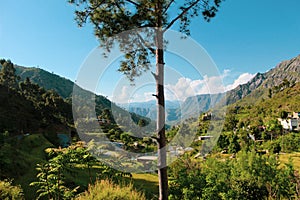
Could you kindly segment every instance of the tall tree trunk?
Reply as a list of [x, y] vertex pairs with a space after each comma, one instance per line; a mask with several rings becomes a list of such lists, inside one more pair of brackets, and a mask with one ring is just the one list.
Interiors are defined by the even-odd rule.
[[158, 159], [158, 165], [159, 187], [159, 200], [168, 200], [168, 186], [167, 163], [166, 145], [165, 126], [165, 108], [164, 85], [164, 56], [163, 33], [162, 29], [163, 23], [163, 0], [157, 0], [156, 8], [157, 20], [156, 39], [155, 37], [156, 43], [156, 86], [157, 108], [157, 127]]
[[159, 187], [159, 200], [168, 200], [168, 183], [166, 151], [165, 145], [166, 147], [165, 124], [165, 108], [164, 85], [164, 60], [163, 37], [163, 33], [161, 27], [158, 27], [156, 33], [156, 86], [157, 108], [157, 134], [158, 140], [157, 138], [158, 146], [158, 165]]

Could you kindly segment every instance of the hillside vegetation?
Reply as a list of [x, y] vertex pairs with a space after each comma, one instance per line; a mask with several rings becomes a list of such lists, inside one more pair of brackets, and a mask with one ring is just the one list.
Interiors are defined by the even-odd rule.
[[291, 112], [300, 112], [300, 83], [298, 83], [284, 89], [283, 88], [279, 91], [275, 92], [275, 86], [272, 90], [272, 97], [267, 97], [259, 99], [254, 100], [254, 97], [251, 95], [248, 96], [234, 104], [229, 106], [229, 109], [237, 109], [237, 115], [236, 115], [239, 120], [244, 122], [245, 124], [257, 121], [257, 120], [261, 120], [264, 122], [274, 119], [280, 118], [280, 114], [282, 111]]

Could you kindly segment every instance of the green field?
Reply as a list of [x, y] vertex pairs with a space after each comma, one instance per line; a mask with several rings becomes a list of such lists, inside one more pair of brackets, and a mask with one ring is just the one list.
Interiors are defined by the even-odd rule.
[[294, 166], [294, 169], [298, 171], [300, 171], [300, 152], [296, 152], [292, 153], [284, 153], [280, 154], [279, 158], [281, 163], [288, 163], [289, 161], [289, 159], [291, 159]]
[[132, 182], [134, 187], [138, 190], [144, 192], [148, 200], [149, 199], [158, 199], [158, 178], [157, 174], [132, 174]]

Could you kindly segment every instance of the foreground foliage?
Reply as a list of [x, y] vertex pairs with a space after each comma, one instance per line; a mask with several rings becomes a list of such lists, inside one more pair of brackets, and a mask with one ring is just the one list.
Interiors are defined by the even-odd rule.
[[4, 181], [0, 181], [0, 199], [3, 200], [20, 200], [24, 199], [23, 195], [23, 191], [20, 186], [13, 186], [11, 182], [6, 180]]
[[74, 175], [80, 170], [88, 170], [89, 182], [92, 183], [95, 175], [92, 175], [92, 169], [95, 174], [94, 165], [97, 169], [97, 175], [98, 179], [109, 179], [113, 181], [118, 182], [122, 177], [126, 176], [130, 176], [130, 174], [120, 172], [114, 169], [109, 167], [98, 161], [92, 156], [84, 146], [84, 143], [79, 142], [75, 144], [63, 149], [59, 148], [50, 148], [46, 149], [47, 157], [47, 161], [43, 163], [37, 165], [37, 181], [32, 182], [30, 185], [38, 188], [37, 193], [39, 194], [38, 199], [42, 198], [53, 199], [70, 199], [74, 198], [77, 193], [78, 195], [80, 186], [76, 185], [74, 181], [70, 179], [70, 175]]
[[223, 159], [209, 158], [203, 163], [186, 158], [176, 162], [171, 168], [170, 174], [171, 178], [170, 183], [170, 199], [212, 199], [216, 200], [220, 199], [256, 199], [299, 199], [300, 194], [298, 189], [300, 185], [300, 178], [297, 172], [295, 171], [291, 162], [283, 166], [279, 166], [280, 163], [276, 155], [266, 155], [262, 156], [252, 152], [241, 151], [237, 155], [237, 159]]

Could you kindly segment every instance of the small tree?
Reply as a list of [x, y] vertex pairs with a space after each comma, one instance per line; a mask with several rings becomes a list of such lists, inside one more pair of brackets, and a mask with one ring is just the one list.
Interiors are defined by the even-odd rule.
[[16, 88], [17, 84], [17, 82], [20, 78], [15, 74], [16, 71], [13, 64], [10, 60], [6, 61], [2, 59], [3, 60], [0, 60], [1, 69], [0, 72], [0, 84], [2, 84], [8, 87], [9, 88]]
[[228, 147], [229, 153], [236, 153], [241, 150], [241, 147], [238, 141], [238, 136], [235, 134], [233, 134], [229, 140], [229, 145]]
[[280, 112], [280, 116], [282, 119], [286, 119], [288, 116], [288, 112], [283, 110], [283, 111]]
[[75, 189], [70, 189], [64, 185], [64, 176], [63, 171], [65, 170], [66, 166], [69, 162], [68, 155], [61, 152], [56, 156], [51, 159], [46, 163], [42, 164], [38, 164], [36, 170], [37, 168], [38, 173], [37, 175], [38, 181], [37, 181], [30, 183], [30, 186], [37, 186], [38, 188], [37, 193], [39, 193], [38, 199], [42, 198], [46, 196], [49, 200], [51, 199], [55, 200], [66, 199], [72, 199], [75, 195], [76, 192], [79, 187], [73, 188]]
[[[168, 199], [168, 182], [166, 156], [166, 152], [165, 119], [164, 74], [164, 67], [165, 63], [164, 54], [164, 33], [172, 27], [176, 22], [180, 23], [180, 31], [188, 35], [190, 34], [189, 26], [192, 18], [197, 17], [202, 14], [207, 21], [214, 17], [222, 0], [185, 0], [181, 1], [169, 0], [141, 0], [137, 1], [129, 0], [68, 0], [69, 2], [78, 6], [76, 13], [76, 19], [80, 27], [89, 20], [94, 27], [95, 35], [100, 41], [102, 47], [108, 51], [111, 49], [115, 40], [119, 43], [119, 47], [121, 51], [125, 52], [125, 58], [121, 63], [119, 70], [124, 74], [132, 81], [144, 72], [150, 69], [150, 56], [155, 56], [156, 64], [156, 73], [153, 73], [156, 83], [156, 94], [154, 95], [157, 99], [157, 133], [158, 155], [159, 194], [159, 199]], [[112, 37], [125, 31], [129, 31], [143, 27], [142, 32], [136, 31], [132, 31], [125, 37]], [[179, 13], [175, 15], [172, 13]]]
[[236, 114], [230, 113], [228, 114], [227, 114], [225, 119], [224, 126], [224, 130], [227, 131], [234, 131], [232, 130], [236, 129], [238, 122], [237, 117], [236, 119]]

